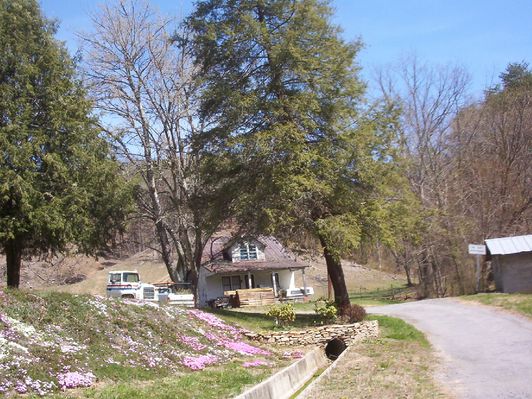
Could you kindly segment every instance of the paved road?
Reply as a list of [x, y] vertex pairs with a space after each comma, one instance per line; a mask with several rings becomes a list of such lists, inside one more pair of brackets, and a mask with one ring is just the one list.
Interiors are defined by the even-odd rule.
[[437, 373], [437, 377], [455, 397], [466, 399], [482, 399], [501, 398], [505, 399], [524, 398], [532, 399], [532, 321], [528, 319], [485, 306], [465, 303], [454, 299], [436, 299], [409, 303], [365, 308], [369, 312], [399, 317], [409, 322], [424, 332], [429, 340], [442, 357], [442, 365]]

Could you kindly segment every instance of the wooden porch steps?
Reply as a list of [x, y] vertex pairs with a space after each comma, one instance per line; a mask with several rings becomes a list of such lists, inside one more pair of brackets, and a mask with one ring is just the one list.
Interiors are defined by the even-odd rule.
[[237, 300], [241, 307], [248, 306], [257, 306], [272, 305], [277, 302], [272, 288], [255, 288], [253, 289], [242, 289], [236, 290], [236, 296]]

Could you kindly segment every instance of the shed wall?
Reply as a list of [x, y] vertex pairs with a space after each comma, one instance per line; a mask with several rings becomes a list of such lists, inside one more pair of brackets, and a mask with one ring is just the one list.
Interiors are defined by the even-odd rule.
[[525, 293], [532, 293], [532, 252], [528, 252], [524, 253], [505, 255], [497, 255], [493, 257], [494, 273], [494, 277], [497, 291], [508, 293], [518, 292]]

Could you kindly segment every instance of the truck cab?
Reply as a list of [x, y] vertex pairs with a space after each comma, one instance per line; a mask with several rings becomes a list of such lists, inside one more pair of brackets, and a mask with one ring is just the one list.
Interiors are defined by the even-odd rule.
[[153, 301], [157, 300], [155, 286], [141, 282], [139, 274], [137, 271], [111, 271], [108, 275], [108, 279], [106, 292], [108, 297], [123, 298], [146, 300]]

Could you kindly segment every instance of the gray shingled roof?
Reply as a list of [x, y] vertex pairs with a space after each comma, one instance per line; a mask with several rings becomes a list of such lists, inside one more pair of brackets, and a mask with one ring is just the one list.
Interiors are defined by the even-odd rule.
[[264, 245], [264, 249], [265, 261], [256, 260], [233, 262], [224, 260], [222, 251], [235, 242], [235, 238], [224, 234], [211, 237], [205, 247], [202, 258], [202, 266], [211, 272], [218, 273], [244, 272], [258, 270], [302, 269], [309, 266], [297, 261], [295, 257], [291, 252], [284, 248], [278, 240], [270, 236], [260, 236], [254, 239], [258, 241]]

